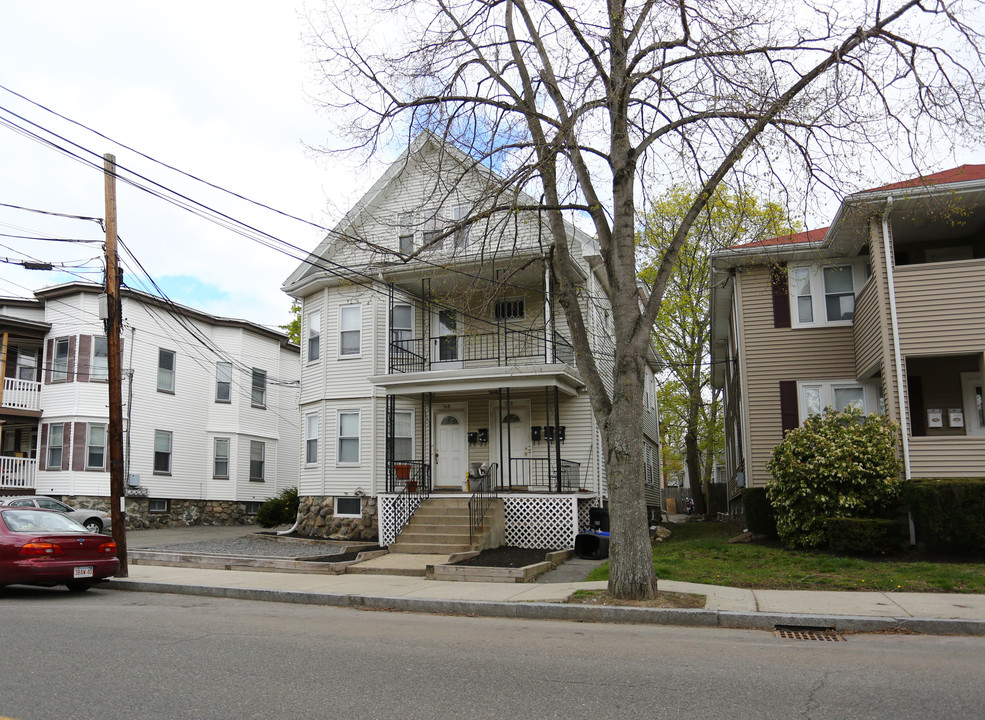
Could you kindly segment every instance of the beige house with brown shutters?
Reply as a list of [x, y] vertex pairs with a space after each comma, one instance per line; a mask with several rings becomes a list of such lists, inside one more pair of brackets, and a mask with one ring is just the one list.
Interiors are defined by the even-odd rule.
[[965, 166], [847, 196], [829, 227], [730, 248], [714, 254], [712, 266], [712, 356], [714, 385], [723, 389], [726, 416], [727, 466], [731, 500], [737, 498], [741, 486], [764, 486], [770, 478], [765, 464], [786, 431], [829, 406], [842, 409], [850, 405], [891, 416], [903, 429], [900, 449], [907, 477], [985, 477], [985, 419], [982, 388], [985, 369], [985, 164]]
[[[305, 534], [369, 539], [408, 552], [449, 553], [475, 545], [477, 535], [497, 526], [499, 535], [488, 543], [551, 549], [569, 547], [588, 520], [588, 509], [605, 503], [607, 490], [601, 435], [574, 354], [564, 313], [555, 298], [550, 268], [550, 234], [536, 210], [502, 211], [501, 182], [487, 167], [425, 132], [401, 155], [282, 287], [302, 305], [301, 419], [303, 452], [300, 476], [301, 514], [299, 529]], [[582, 280], [583, 315], [603, 374], [613, 358], [612, 323], [606, 282], [594, 238], [569, 226], [573, 261]], [[641, 416], [645, 438], [642, 452], [654, 507], [659, 507], [659, 450], [655, 377], [657, 356], [651, 355]], [[536, 209], [538, 200], [521, 195], [514, 203]]]

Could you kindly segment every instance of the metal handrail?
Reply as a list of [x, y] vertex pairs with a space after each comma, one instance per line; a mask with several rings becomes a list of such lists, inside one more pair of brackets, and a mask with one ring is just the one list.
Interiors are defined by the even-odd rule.
[[[487, 333], [466, 333], [459, 336], [438, 336], [396, 339], [389, 342], [389, 373], [421, 372], [445, 366], [447, 362], [459, 363], [464, 367], [494, 362], [497, 366], [534, 365], [541, 363], [559, 363], [575, 364], [574, 350], [570, 343], [558, 333], [554, 333], [552, 342], [548, 343], [543, 328], [505, 329]], [[436, 357], [431, 345], [442, 337], [456, 337], [459, 344], [455, 358], [444, 361]]]
[[395, 528], [394, 535], [395, 540], [410, 520], [416, 510], [431, 495], [431, 485], [428, 468], [422, 464], [417, 464], [411, 478], [391, 501]]
[[573, 461], [561, 459], [559, 468], [551, 458], [524, 458], [510, 458], [510, 480], [511, 486], [524, 486], [530, 488], [545, 488], [549, 489], [557, 488], [569, 492], [581, 489], [581, 480], [580, 463]]
[[487, 473], [477, 478], [478, 486], [473, 492], [468, 504], [470, 531], [470, 546], [473, 542], [477, 530], [481, 526], [487, 512], [497, 494], [496, 489], [497, 485], [496, 476], [498, 469], [498, 463], [491, 463]]

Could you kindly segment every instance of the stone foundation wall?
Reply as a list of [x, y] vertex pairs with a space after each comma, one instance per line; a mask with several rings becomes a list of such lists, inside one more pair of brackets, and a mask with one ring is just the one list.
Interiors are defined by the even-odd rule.
[[301, 520], [297, 530], [303, 536], [344, 540], [358, 540], [378, 542], [379, 536], [377, 505], [376, 498], [363, 497], [361, 502], [362, 518], [346, 517], [334, 517], [334, 496], [304, 496], [300, 498], [299, 515]]
[[[253, 525], [255, 514], [246, 514], [246, 502], [205, 500], [190, 500], [174, 499], [170, 500], [170, 511], [165, 513], [150, 513], [148, 497], [126, 497], [126, 517], [128, 529], [166, 528], [199, 525]], [[101, 510], [110, 513], [110, 498], [95, 496], [80, 496], [70, 497], [62, 496], [60, 499], [67, 504], [81, 508]]]

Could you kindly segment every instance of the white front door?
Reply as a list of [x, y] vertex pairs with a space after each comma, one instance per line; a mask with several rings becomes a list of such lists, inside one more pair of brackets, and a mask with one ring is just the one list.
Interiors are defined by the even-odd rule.
[[432, 364], [440, 368], [462, 368], [462, 338], [460, 334], [459, 319], [455, 310], [449, 309], [442, 309], [435, 313], [434, 320], [434, 328], [432, 340], [431, 359]]
[[966, 435], [985, 435], [985, 420], [983, 406], [983, 386], [981, 374], [965, 372], [961, 374], [962, 391], [966, 431]]
[[[513, 485], [528, 485], [530, 472], [529, 462], [522, 459], [531, 457], [532, 444], [530, 434], [530, 408], [528, 400], [513, 400], [508, 409], [505, 401], [501, 404], [497, 401], [490, 401], [490, 463], [500, 463], [498, 478], [503, 485], [511, 481]], [[510, 458], [520, 459], [512, 464], [512, 479], [510, 475]]]
[[466, 409], [455, 409], [453, 410], [439, 410], [435, 412], [435, 439], [434, 460], [435, 488], [461, 488], [468, 469], [468, 457], [466, 431]]

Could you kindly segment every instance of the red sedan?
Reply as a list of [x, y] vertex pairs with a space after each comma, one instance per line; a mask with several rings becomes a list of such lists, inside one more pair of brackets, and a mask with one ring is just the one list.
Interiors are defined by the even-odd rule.
[[114, 575], [118, 568], [117, 546], [110, 536], [90, 533], [82, 525], [58, 512], [36, 509], [0, 507], [0, 586], [11, 584], [27, 584], [49, 586], [64, 584], [70, 591], [79, 592], [87, 590], [98, 582]]

